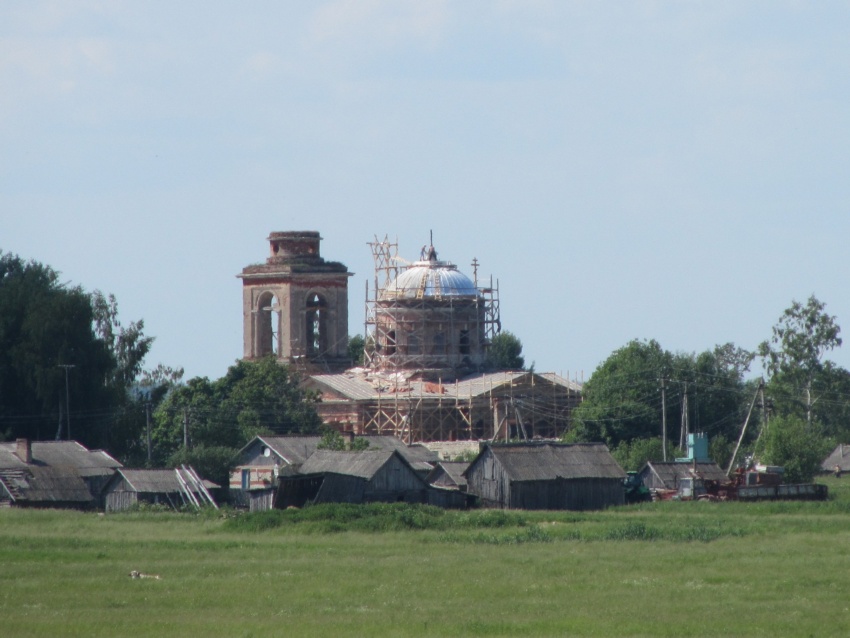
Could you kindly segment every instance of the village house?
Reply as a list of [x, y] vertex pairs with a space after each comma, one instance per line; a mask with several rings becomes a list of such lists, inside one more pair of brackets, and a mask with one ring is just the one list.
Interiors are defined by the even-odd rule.
[[297, 475], [280, 476], [278, 496], [275, 504], [276, 508], [301, 507], [306, 504], [333, 503], [403, 502], [422, 503], [427, 502], [427, 485], [399, 451], [391, 449], [369, 449], [355, 452], [345, 451], [318, 450], [302, 464]]
[[469, 493], [477, 496], [482, 506], [514, 509], [587, 510], [600, 509], [624, 504], [623, 480], [625, 473], [613, 458], [605, 444], [564, 444], [563, 443], [487, 444], [465, 472]]
[[[0, 443], [0, 482], [3, 486], [0, 490], [0, 503], [19, 506], [66, 507], [90, 508], [103, 506], [101, 495], [103, 488], [118, 468], [122, 467], [121, 463], [102, 450], [89, 450], [76, 441], [31, 441], [27, 439], [19, 439], [14, 442]], [[80, 484], [86, 489], [87, 497], [81, 491]]]

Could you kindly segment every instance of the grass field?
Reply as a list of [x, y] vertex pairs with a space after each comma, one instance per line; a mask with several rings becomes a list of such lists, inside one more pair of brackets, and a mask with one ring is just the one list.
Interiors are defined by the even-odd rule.
[[[529, 636], [850, 636], [850, 479], [826, 479], [834, 499], [823, 503], [658, 503], [592, 513], [447, 512], [425, 508], [379, 506], [367, 508], [325, 507], [257, 515], [186, 514], [142, 512], [106, 516], [71, 512], [0, 510], [0, 636]], [[160, 579], [130, 579], [131, 569], [161, 575]]]

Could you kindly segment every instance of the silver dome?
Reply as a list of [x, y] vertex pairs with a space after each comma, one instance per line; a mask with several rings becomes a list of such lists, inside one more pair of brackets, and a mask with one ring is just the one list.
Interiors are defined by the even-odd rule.
[[400, 274], [382, 293], [381, 298], [385, 300], [391, 299], [452, 298], [474, 298], [480, 294], [473, 282], [465, 275], [459, 271], [455, 265], [448, 262], [431, 260], [414, 262], [413, 265]]

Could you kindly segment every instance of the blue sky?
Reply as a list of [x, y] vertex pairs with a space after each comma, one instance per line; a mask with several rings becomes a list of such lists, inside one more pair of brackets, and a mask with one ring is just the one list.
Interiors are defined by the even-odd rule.
[[[362, 333], [364, 282], [373, 276], [368, 242], [376, 236], [397, 238], [402, 256], [415, 259], [432, 229], [439, 254], [470, 274], [473, 257], [500, 282], [503, 325], [522, 339], [526, 359], [538, 369], [588, 376], [611, 352], [634, 338], [655, 338], [669, 351], [701, 351], [726, 342], [755, 349], [787, 306], [814, 293], [850, 332], [847, 243], [850, 236], [850, 45], [850, 5], [843, 2], [733, 2], [407, 1], [351, 0], [331, 2], [27, 2], [0, 3], [0, 249], [51, 265], [69, 282], [116, 295], [124, 323], [141, 318], [156, 341], [148, 362], [185, 367], [187, 376], [220, 377], [241, 354], [241, 292], [236, 273], [266, 257], [270, 230], [320, 230], [323, 257], [344, 262], [351, 271], [350, 333]], [[850, 346], [830, 356], [850, 368]]]

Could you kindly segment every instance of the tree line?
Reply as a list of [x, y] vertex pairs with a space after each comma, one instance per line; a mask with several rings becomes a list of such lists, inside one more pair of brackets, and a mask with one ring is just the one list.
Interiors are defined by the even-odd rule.
[[[593, 373], [583, 388], [583, 403], [573, 412], [573, 426], [564, 438], [569, 441], [605, 441], [625, 469], [637, 470], [647, 461], [671, 460], [684, 454], [685, 433], [702, 432], [709, 436], [711, 457], [725, 470], [740, 439], [741, 449], [736, 459], [755, 458], [764, 463], [785, 466], [787, 481], [809, 481], [836, 442], [850, 440], [850, 373], [825, 358], [828, 353], [842, 344], [837, 318], [826, 313], [825, 304], [812, 295], [805, 303], [793, 301], [773, 327], [769, 338], [750, 351], [729, 342], [701, 353], [668, 352], [655, 340], [634, 340], [612, 353]], [[758, 379], [749, 374], [758, 360], [765, 375]], [[665, 449], [664, 424], [667, 432]]]

